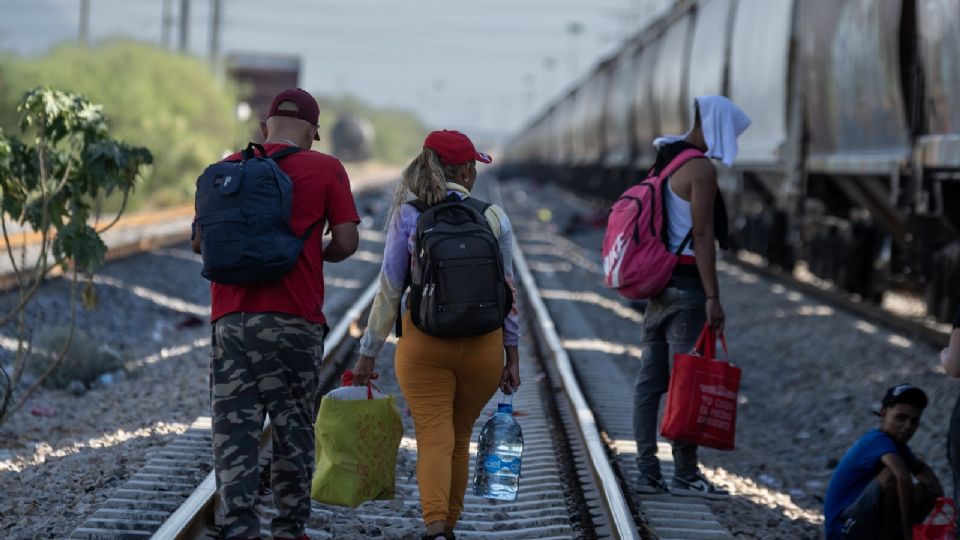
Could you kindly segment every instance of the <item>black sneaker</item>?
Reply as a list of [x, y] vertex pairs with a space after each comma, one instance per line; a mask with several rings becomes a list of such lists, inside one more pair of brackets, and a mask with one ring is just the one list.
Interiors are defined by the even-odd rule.
[[655, 476], [641, 472], [636, 492], [642, 494], [666, 494], [670, 491], [666, 483], [660, 475]]
[[688, 478], [675, 477], [672, 484], [671, 493], [678, 496], [693, 496], [714, 499], [722, 499], [729, 496], [729, 491], [725, 489], [715, 486], [706, 480], [701, 474], [697, 474]]

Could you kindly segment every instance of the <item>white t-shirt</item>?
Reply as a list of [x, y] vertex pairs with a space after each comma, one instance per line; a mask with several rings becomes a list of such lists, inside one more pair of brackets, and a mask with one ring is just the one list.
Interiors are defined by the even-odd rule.
[[[668, 247], [672, 252], [676, 252], [687, 235], [692, 231], [693, 223], [690, 202], [683, 199], [674, 192], [668, 179], [666, 183], [665, 209], [668, 219]], [[686, 255], [693, 255], [692, 238], [681, 254]]]

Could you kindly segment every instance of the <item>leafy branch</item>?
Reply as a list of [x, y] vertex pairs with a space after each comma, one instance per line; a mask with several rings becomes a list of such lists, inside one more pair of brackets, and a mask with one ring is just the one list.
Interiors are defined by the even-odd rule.
[[[16, 284], [17, 301], [12, 308], [0, 314], [0, 329], [15, 320], [17, 344], [11, 372], [0, 362], [0, 423], [21, 408], [32, 393], [56, 368], [65, 357], [70, 339], [54, 356], [54, 361], [26, 391], [14, 398], [31, 351], [25, 316], [27, 308], [44, 279], [56, 268], [71, 276], [71, 309], [68, 336], [72, 336], [76, 315], [77, 280], [81, 274], [90, 277], [104, 262], [106, 247], [99, 234], [117, 222], [125, 206], [120, 209], [107, 226], [98, 230], [90, 224], [93, 212], [91, 202], [119, 191], [125, 201], [139, 179], [142, 168], [152, 163], [152, 156], [146, 148], [131, 146], [111, 138], [102, 108], [79, 95], [46, 88], [36, 88], [26, 93], [18, 105], [20, 138], [0, 132], [0, 228]], [[24, 244], [15, 251], [11, 241], [11, 226], [40, 235], [35, 250]]]

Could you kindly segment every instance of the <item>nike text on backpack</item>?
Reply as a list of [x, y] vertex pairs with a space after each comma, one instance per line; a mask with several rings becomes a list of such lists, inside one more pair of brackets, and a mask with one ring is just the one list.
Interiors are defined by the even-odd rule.
[[421, 211], [416, 227], [415, 250], [409, 282], [410, 288], [410, 310], [412, 322], [425, 333], [441, 337], [458, 337], [480, 335], [501, 327], [512, 306], [512, 293], [504, 278], [504, 269], [498, 241], [485, 217], [485, 211], [491, 204], [468, 197], [462, 200], [452, 193], [445, 201], [428, 208], [417, 200], [409, 203]]
[[250, 143], [237, 160], [219, 162], [208, 166], [198, 179], [195, 203], [196, 223], [200, 228], [203, 277], [219, 284], [247, 285], [277, 281], [292, 269], [306, 240], [316, 224], [311, 225], [301, 237], [295, 235], [290, 223], [293, 191], [293, 181], [277, 166], [277, 161], [300, 150], [296, 147], [286, 147], [268, 156], [262, 145]]
[[686, 236], [678, 249], [674, 252], [668, 250], [666, 242], [667, 227], [664, 206], [665, 184], [669, 176], [682, 165], [690, 160], [705, 157], [701, 151], [688, 149], [680, 153], [666, 165], [659, 174], [652, 171], [645, 180], [625, 191], [612, 207], [602, 245], [604, 285], [616, 289], [624, 297], [637, 300], [652, 298], [665, 288], [679, 259], [680, 255], [692, 239], [692, 229]]

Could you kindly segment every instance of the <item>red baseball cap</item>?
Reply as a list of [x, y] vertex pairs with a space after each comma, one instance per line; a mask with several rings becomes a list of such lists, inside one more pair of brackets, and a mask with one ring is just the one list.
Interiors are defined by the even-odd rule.
[[[303, 120], [309, 123], [314, 127], [318, 127], [319, 107], [316, 101], [312, 95], [304, 90], [297, 88], [283, 91], [275, 96], [270, 107], [267, 117], [278, 116], [292, 117]], [[296, 104], [297, 110], [278, 110], [278, 106], [282, 103], [288, 101]], [[320, 141], [319, 132], [314, 135], [314, 140]]]
[[474, 160], [486, 163], [492, 163], [492, 158], [487, 154], [478, 152], [468, 137], [460, 132], [452, 130], [432, 131], [426, 138], [423, 147], [435, 151], [444, 165], [458, 165]]

